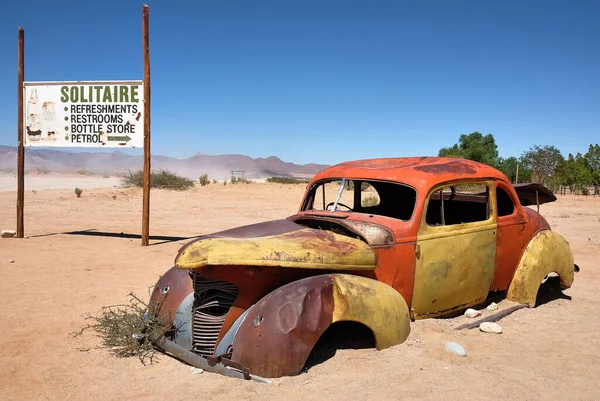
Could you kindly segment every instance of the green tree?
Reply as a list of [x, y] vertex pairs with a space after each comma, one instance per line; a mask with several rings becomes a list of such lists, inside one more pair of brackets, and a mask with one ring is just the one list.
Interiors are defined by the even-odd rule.
[[581, 192], [586, 195], [588, 194], [588, 188], [593, 182], [593, 174], [585, 157], [579, 153], [574, 156], [570, 153], [564, 164], [564, 172], [563, 185], [568, 185], [573, 192]]
[[491, 166], [496, 167], [499, 161], [497, 147], [495, 140], [492, 134], [483, 135], [477, 131], [470, 134], [464, 134], [459, 137], [459, 142], [451, 147], [441, 148], [437, 156], [444, 157], [456, 157], [463, 158], [486, 164]]
[[556, 147], [548, 145], [541, 146], [539, 145], [535, 145], [525, 152], [524, 152], [521, 158], [524, 165], [527, 169], [531, 171], [531, 181], [537, 183], [546, 185], [553, 176], [556, 170], [565, 159]]
[[584, 156], [592, 175], [592, 180], [594, 185], [600, 185], [600, 145], [596, 144], [594, 145], [590, 144], [588, 151]]
[[516, 179], [516, 173], [517, 165], [520, 161], [515, 157], [509, 157], [507, 158], [500, 158], [496, 167], [499, 170], [503, 173], [509, 178], [512, 183], [515, 183]]

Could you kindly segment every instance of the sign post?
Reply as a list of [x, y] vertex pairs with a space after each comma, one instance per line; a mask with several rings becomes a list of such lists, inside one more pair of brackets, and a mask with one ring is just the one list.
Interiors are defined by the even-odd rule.
[[150, 76], [148, 23], [149, 9], [147, 5], [143, 5], [142, 20], [142, 38], [144, 62], [144, 81], [81, 81], [59, 82], [24, 82], [24, 31], [19, 27], [18, 50], [18, 180], [17, 203], [17, 238], [24, 238], [24, 147], [47, 147], [144, 148], [143, 187], [142, 246], [149, 245], [150, 169]]
[[18, 166], [17, 195], [17, 238], [24, 238], [24, 134], [23, 119], [24, 115], [23, 104], [24, 61], [24, 30], [20, 27], [18, 31], [18, 105], [17, 109], [18, 115], [18, 139], [17, 162]]
[[144, 151], [143, 182], [143, 197], [142, 220], [142, 246], [147, 246], [149, 243], [149, 223], [150, 201], [150, 174], [151, 164], [150, 141], [150, 70], [149, 47], [149, 8], [144, 3], [142, 17], [142, 35], [144, 63]]

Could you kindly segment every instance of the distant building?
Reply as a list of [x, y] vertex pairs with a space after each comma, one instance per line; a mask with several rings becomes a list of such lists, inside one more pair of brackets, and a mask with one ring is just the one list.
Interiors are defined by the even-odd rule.
[[246, 171], [238, 170], [231, 170], [230, 173], [232, 180], [233, 178], [240, 179], [245, 179], [246, 175]]

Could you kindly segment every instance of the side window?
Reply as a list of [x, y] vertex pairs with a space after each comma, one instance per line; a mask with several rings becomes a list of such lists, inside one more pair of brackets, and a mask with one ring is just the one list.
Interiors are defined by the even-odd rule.
[[489, 189], [485, 184], [479, 183], [474, 183], [470, 184], [450, 185], [431, 194], [427, 207], [426, 218], [426, 223], [431, 226], [450, 225], [469, 223], [488, 220], [489, 216]]
[[514, 210], [514, 205], [512, 200], [509, 194], [501, 187], [497, 186], [496, 189], [497, 204], [498, 212], [498, 216], [507, 216], [512, 214]]

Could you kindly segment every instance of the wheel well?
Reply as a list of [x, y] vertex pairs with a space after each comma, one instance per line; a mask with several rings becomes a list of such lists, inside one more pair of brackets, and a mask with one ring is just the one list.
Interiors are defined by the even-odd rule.
[[371, 329], [362, 323], [351, 321], [339, 321], [330, 325], [328, 329], [322, 334], [310, 353], [303, 370], [306, 371], [312, 367], [326, 361], [334, 356], [339, 349], [367, 349], [371, 348], [375, 349], [376, 345], [375, 337]]
[[560, 275], [556, 272], [551, 272], [542, 280], [538, 288], [536, 296], [536, 300], [535, 307], [548, 303], [557, 299], [564, 299], [571, 300], [571, 297], [563, 293], [561, 286], [561, 279]]

